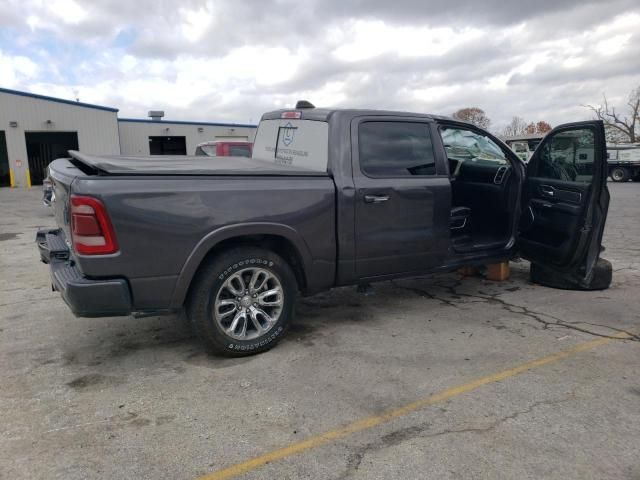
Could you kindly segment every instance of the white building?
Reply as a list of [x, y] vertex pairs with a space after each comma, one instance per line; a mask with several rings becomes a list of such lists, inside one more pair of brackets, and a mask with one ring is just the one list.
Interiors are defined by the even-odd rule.
[[118, 120], [121, 155], [179, 154], [194, 155], [197, 145], [202, 142], [220, 140], [253, 141], [257, 126], [222, 123], [190, 122], [186, 121], [166, 121], [128, 118]]
[[197, 144], [205, 141], [233, 139], [253, 141], [257, 126], [240, 124], [136, 119], [117, 119], [118, 109], [0, 88], [0, 186], [24, 186], [41, 183], [46, 173], [46, 166], [56, 158], [67, 156], [67, 151], [72, 149], [95, 154], [147, 155], [154, 154], [194, 154]]
[[27, 186], [29, 174], [32, 183], [41, 183], [48, 163], [54, 158], [67, 156], [66, 150], [79, 149], [88, 153], [105, 154], [120, 154], [120, 148], [117, 117], [117, 109], [49, 97], [5, 89], [0, 89], [0, 185], [7, 187], [10, 183], [10, 171], [13, 175], [13, 180], [16, 186]]

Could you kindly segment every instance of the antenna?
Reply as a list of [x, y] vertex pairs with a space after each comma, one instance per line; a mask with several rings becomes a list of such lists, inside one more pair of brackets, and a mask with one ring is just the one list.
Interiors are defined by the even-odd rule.
[[296, 104], [295, 108], [298, 109], [312, 109], [316, 107], [310, 102], [306, 100], [299, 100]]

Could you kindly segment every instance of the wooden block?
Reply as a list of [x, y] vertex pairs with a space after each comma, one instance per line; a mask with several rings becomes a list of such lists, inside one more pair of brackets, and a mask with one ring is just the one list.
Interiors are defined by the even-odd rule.
[[473, 276], [478, 274], [478, 270], [476, 267], [472, 266], [466, 266], [459, 269], [458, 270], [458, 274], [459, 274], [464, 277], [466, 277]]
[[493, 281], [504, 281], [510, 278], [510, 274], [509, 261], [499, 263], [487, 265], [487, 269], [486, 278]]

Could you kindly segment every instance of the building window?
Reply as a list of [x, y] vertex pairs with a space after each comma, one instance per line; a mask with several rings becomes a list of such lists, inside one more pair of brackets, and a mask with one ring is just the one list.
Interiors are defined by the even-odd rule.
[[186, 155], [186, 136], [149, 136], [149, 150], [151, 155]]

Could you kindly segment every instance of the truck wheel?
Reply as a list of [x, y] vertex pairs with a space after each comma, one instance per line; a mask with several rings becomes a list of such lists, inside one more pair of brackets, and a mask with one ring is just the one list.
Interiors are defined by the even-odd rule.
[[553, 288], [571, 290], [603, 290], [609, 288], [612, 280], [612, 264], [607, 260], [599, 258], [593, 270], [593, 275], [589, 285], [580, 285], [574, 280], [565, 276], [560, 273], [542, 266], [538, 264], [532, 263], [530, 267], [530, 277], [532, 282], [545, 286]]
[[611, 170], [610, 175], [613, 181], [616, 182], [627, 182], [629, 179], [630, 175], [629, 170], [623, 167], [616, 167]]
[[200, 270], [195, 279], [187, 301], [187, 312], [197, 334], [212, 352], [228, 356], [245, 356], [269, 350], [280, 340], [286, 331], [293, 315], [297, 286], [295, 277], [289, 265], [278, 255], [267, 250], [251, 247], [243, 247], [226, 251], [208, 261]]

